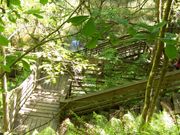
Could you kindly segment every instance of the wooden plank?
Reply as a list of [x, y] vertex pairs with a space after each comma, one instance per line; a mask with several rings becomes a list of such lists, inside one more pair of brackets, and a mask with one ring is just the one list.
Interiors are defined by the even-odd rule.
[[174, 111], [175, 114], [180, 114], [180, 93], [175, 93], [174, 92], [173, 97]]
[[[68, 103], [68, 107], [66, 108], [71, 108], [73, 111], [73, 109], [77, 111], [75, 108], [81, 107], [81, 105], [83, 109], [86, 109], [91, 108], [95, 106], [102, 106], [104, 101], [111, 102], [113, 103], [118, 101], [119, 99], [115, 97], [119, 95], [123, 96], [127, 94], [128, 93], [135, 93], [133, 94], [139, 93], [139, 94], [144, 92], [146, 86], [147, 80], [144, 81], [141, 81], [135, 82], [130, 85], [124, 85], [120, 87], [114, 88], [107, 90], [93, 93], [85, 95], [86, 96], [71, 98], [73, 99], [68, 99], [61, 101], [61, 103], [62, 105], [66, 103]], [[164, 86], [161, 88], [168, 88], [168, 84], [174, 82], [179, 79], [180, 79], [180, 73], [179, 71], [175, 71], [175, 72], [167, 74], [164, 82], [162, 86]], [[158, 77], [157, 79], [156, 77], [155, 86], [157, 83]], [[85, 108], [84, 107], [84, 106], [90, 106]], [[108, 99], [112, 99], [108, 101], [107, 101]], [[79, 109], [78, 109], [79, 112], [81, 110]]]

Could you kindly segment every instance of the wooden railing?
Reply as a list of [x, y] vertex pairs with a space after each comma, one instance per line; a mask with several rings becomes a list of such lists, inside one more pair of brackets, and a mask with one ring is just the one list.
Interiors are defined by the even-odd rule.
[[86, 55], [88, 56], [92, 56], [98, 54], [100, 54], [103, 50], [108, 48], [112, 48], [116, 49], [118, 53], [121, 57], [122, 58], [130, 57], [131, 56], [138, 55], [144, 53], [144, 52], [148, 47], [146, 43], [142, 41], [138, 42], [135, 42], [129, 45], [123, 46], [125, 45], [118, 45], [114, 46], [106, 44], [106, 45], [95, 47], [97, 48], [91, 49], [86, 49], [86, 48], [82, 50], [78, 51], [77, 52], [77, 53], [81, 53]]
[[[144, 97], [145, 87], [146, 89], [147, 80], [142, 80], [127, 85], [119, 86], [121, 87], [112, 88], [107, 90], [96, 92], [82, 96], [77, 97], [64, 100], [61, 101], [61, 106], [67, 104], [65, 111], [68, 112], [67, 110], [71, 110], [76, 113], [79, 114], [88, 113], [86, 112], [94, 111], [100, 109], [105, 108], [119, 104], [124, 102], [128, 100], [137, 99], [141, 99]], [[166, 90], [165, 91], [165, 92], [170, 91], [177, 90], [175, 89], [180, 89], [180, 71], [176, 71], [172, 72], [169, 72], [165, 77], [165, 79], [162, 85], [162, 89]], [[156, 87], [157, 84], [158, 78], [155, 79], [154, 87]]]
[[25, 81], [24, 79], [24, 81], [21, 85], [16, 88], [12, 90], [8, 93], [9, 101], [9, 114], [10, 124], [10, 128], [13, 129], [15, 120], [19, 111], [29, 97], [36, 86], [36, 73], [33, 71]]

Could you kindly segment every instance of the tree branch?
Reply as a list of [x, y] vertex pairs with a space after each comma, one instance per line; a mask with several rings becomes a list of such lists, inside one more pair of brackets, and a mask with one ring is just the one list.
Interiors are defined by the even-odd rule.
[[[28, 49], [20, 56], [13, 62], [12, 63], [9, 67], [11, 68], [12, 67], [25, 56], [31, 52], [33, 50], [41, 46], [50, 41], [52, 40], [45, 40], [47, 39], [55, 33], [59, 31], [59, 29], [61, 29], [67, 22], [76, 12], [81, 6], [85, 1], [82, 1], [77, 7], [69, 16], [61, 25], [56, 28], [56, 30], [54, 30], [54, 31], [50, 33], [42, 39], [39, 43], [32, 47], [31, 47]], [[0, 76], [1, 79], [2, 77], [6, 72], [5, 70]]]

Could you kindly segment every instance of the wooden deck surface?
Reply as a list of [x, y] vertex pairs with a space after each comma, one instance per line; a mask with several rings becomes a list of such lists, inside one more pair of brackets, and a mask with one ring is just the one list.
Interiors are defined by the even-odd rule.
[[[40, 81], [41, 82], [36, 83], [36, 87], [34, 89], [34, 83], [32, 79], [28, 82], [29, 88], [22, 87], [21, 89], [15, 90], [15, 94], [11, 94], [13, 99], [11, 105], [14, 106], [10, 111], [12, 118], [12, 122], [11, 129], [20, 135], [28, 132], [32, 133], [36, 128], [39, 132], [46, 127], [49, 126], [56, 130], [59, 124], [59, 113], [60, 111], [68, 113], [70, 110], [78, 114], [81, 114], [96, 110], [113, 106], [133, 98], [138, 99], [143, 98], [147, 80], [143, 80], [134, 82], [128, 85], [122, 85], [118, 87], [109, 89], [80, 96], [72, 98], [66, 99], [70, 87], [70, 78], [66, 76], [61, 76], [57, 78], [57, 82], [55, 84], [51, 83], [44, 83], [44, 80]], [[163, 85], [162, 89], [168, 88], [172, 90], [180, 86], [180, 71], [175, 71], [166, 75]], [[141, 44], [143, 45], [134, 48], [132, 52], [129, 47], [125, 47], [122, 51], [122, 47], [118, 48], [124, 58], [130, 56], [134, 57], [134, 54], [138, 56], [138, 53], [143, 53], [145, 48], [145, 44]], [[85, 84], [80, 87], [89, 89], [92, 91], [96, 88]], [[76, 82], [71, 84], [74, 87], [78, 87], [75, 85], [79, 85], [77, 81], [80, 78], [76, 78], [77, 76], [74, 77], [77, 79], [71, 80]], [[90, 71], [95, 74], [99, 73], [99, 70], [95, 71]], [[138, 51], [135, 50], [138, 49]], [[158, 80], [158, 78], [155, 79]]]
[[33, 91], [29, 97], [19, 111], [16, 120], [15, 120], [13, 132], [18, 133], [19, 135], [28, 133], [33, 134], [31, 133], [35, 130], [40, 131], [49, 126], [53, 129], [57, 130], [59, 123], [59, 119], [57, 114], [58, 114], [60, 106], [60, 98], [64, 98], [63, 92], [65, 91], [68, 77], [66, 76], [61, 76], [57, 79], [57, 83], [53, 84], [54, 83], [43, 83], [44, 81], [39, 82], [37, 86]]
[[[99, 109], [106, 108], [111, 106], [116, 105], [120, 103], [129, 99], [137, 98], [141, 98], [144, 97], [145, 88], [146, 86], [147, 80], [141, 80], [143, 81], [139, 81], [126, 85], [102, 91], [96, 92], [82, 96], [63, 100], [61, 101], [61, 105], [66, 104], [68, 104], [67, 107], [70, 110], [78, 114], [86, 113], [92, 111], [98, 110]], [[164, 82], [162, 86], [162, 89], [169, 89], [173, 90], [180, 86], [180, 71], [175, 71], [173, 72], [167, 73]], [[155, 85], [155, 87], [158, 79], [158, 78], [156, 78]]]

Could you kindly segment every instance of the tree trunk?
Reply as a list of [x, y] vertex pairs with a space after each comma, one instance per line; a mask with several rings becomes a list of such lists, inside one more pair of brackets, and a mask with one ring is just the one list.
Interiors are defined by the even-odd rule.
[[[159, 33], [159, 37], [156, 47], [157, 45], [157, 49], [153, 60], [153, 64], [151, 69], [150, 74], [148, 78], [148, 81], [146, 87], [145, 97], [145, 101], [143, 110], [142, 115], [143, 123], [149, 121], [147, 120], [151, 118], [148, 118], [148, 111], [150, 107], [151, 98], [152, 98], [150, 94], [151, 94], [151, 90], [153, 90], [153, 85], [154, 81], [153, 81], [156, 76], [156, 74], [155, 74], [158, 68], [159, 62], [160, 64], [160, 59], [164, 49], [164, 43], [160, 40], [165, 37], [165, 32], [167, 24], [165, 25], [164, 25], [161, 29]], [[169, 17], [170, 10], [172, 3], [173, 0], [168, 0], [166, 6], [164, 15], [162, 20], [166, 22], [168, 21], [168, 17]], [[159, 85], [160, 84], [161, 84], [163, 80], [164, 79], [160, 79]], [[159, 87], [157, 85], [156, 89], [157, 87], [156, 91], [158, 91]], [[159, 76], [163, 77], [165, 76], [161, 75]], [[155, 109], [151, 109], [152, 111]], [[157, 97], [159, 96], [157, 95], [156, 95]]]
[[164, 77], [166, 73], [169, 60], [167, 56], [164, 54], [164, 58], [165, 56], [163, 64], [163, 68], [161, 72], [161, 74], [159, 80], [155, 89], [154, 95], [151, 102], [150, 107], [148, 111], [148, 113], [147, 120], [150, 121], [154, 111], [157, 101], [161, 88], [162, 84], [164, 80]]
[[[7, 86], [7, 79], [6, 72], [1, 79], [2, 83], [2, 90], [3, 90], [2, 94], [3, 108], [3, 128], [4, 132], [8, 132], [10, 129], [9, 118], [9, 114], [8, 101]], [[5, 56], [6, 57], [5, 53], [5, 49], [3, 48], [1, 48], [1, 53], [4, 58], [3, 66], [4, 65], [6, 65], [6, 62], [5, 58], [6, 60]], [[3, 68], [2, 71], [3, 73]]]

